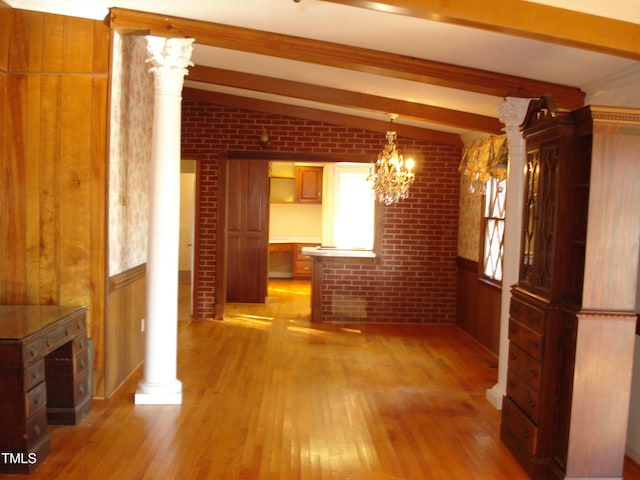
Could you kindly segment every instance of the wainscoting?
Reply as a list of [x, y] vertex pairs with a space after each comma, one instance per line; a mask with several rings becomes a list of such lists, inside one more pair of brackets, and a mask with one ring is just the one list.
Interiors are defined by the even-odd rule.
[[497, 355], [499, 350], [501, 295], [501, 289], [479, 277], [478, 262], [459, 257], [456, 259], [457, 271], [457, 293], [456, 324]]
[[119, 386], [143, 361], [144, 353], [144, 340], [143, 325], [145, 314], [146, 288], [146, 263], [111, 277], [109, 281], [109, 289], [107, 299], [107, 315], [105, 323], [105, 397], [109, 397]]

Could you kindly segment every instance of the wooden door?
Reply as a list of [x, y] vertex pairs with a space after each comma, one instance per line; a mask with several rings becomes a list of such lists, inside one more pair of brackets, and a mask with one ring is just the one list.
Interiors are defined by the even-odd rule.
[[260, 160], [230, 160], [228, 166], [227, 241], [227, 302], [264, 303], [267, 290], [268, 222], [268, 162]]

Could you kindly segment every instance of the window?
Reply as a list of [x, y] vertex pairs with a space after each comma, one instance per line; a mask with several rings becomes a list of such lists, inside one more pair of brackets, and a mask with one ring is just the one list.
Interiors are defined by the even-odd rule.
[[372, 250], [374, 246], [374, 224], [375, 202], [373, 191], [367, 179], [369, 168], [369, 164], [347, 163], [325, 164], [325, 190], [323, 206], [323, 217], [324, 221], [323, 236], [323, 245], [346, 249], [359, 249]]
[[483, 273], [487, 278], [499, 281], [502, 281], [502, 267], [504, 248], [505, 211], [506, 193], [506, 180], [500, 180], [492, 177], [485, 183], [485, 189], [483, 215], [483, 229], [484, 233], [483, 252]]

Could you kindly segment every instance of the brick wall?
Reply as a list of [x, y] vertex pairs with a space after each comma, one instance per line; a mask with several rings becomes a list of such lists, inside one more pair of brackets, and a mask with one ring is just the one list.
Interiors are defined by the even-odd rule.
[[[455, 323], [456, 268], [459, 186], [457, 167], [461, 152], [459, 148], [399, 136], [398, 143], [405, 157], [413, 157], [416, 162], [416, 178], [409, 199], [384, 208], [381, 256], [374, 265], [335, 264], [325, 266], [323, 285], [323, 319], [330, 321], [409, 322], [418, 323]], [[196, 281], [198, 294], [194, 307], [196, 318], [214, 317], [216, 262], [218, 162], [227, 150], [259, 150], [258, 137], [265, 125], [271, 140], [269, 151], [304, 153], [366, 154], [375, 159], [384, 142], [384, 134], [380, 133], [228, 107], [224, 107], [185, 99], [183, 103], [182, 149], [184, 158], [194, 158], [200, 161], [200, 257]]]

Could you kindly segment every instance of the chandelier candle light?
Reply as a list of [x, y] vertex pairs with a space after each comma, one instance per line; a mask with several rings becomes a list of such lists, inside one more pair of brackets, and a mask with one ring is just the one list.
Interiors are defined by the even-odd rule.
[[[397, 132], [391, 129], [385, 133], [387, 142], [379, 155], [376, 162], [371, 164], [370, 173], [367, 180], [371, 182], [376, 197], [379, 202], [383, 202], [387, 205], [397, 202], [409, 196], [409, 189], [415, 178], [415, 174], [412, 171], [415, 162], [410, 158], [404, 161], [402, 154], [397, 150], [396, 137]], [[396, 116], [390, 116], [390, 125], [393, 121]]]

